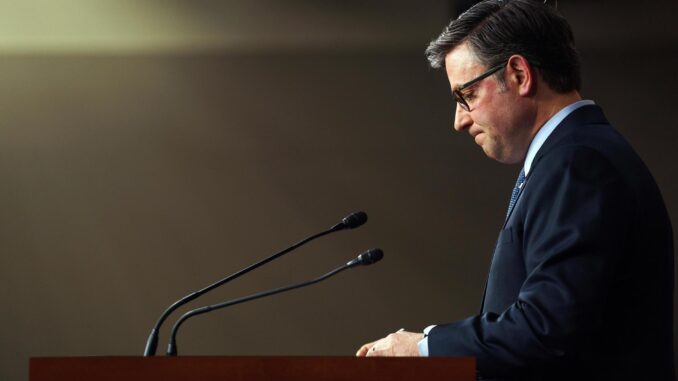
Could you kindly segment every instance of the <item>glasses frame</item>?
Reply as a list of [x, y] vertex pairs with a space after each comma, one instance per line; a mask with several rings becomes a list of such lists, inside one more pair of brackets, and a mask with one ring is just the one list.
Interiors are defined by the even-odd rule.
[[505, 63], [493, 67], [484, 73], [477, 77], [461, 85], [456, 86], [453, 91], [453, 94], [457, 103], [467, 112], [471, 110], [469, 105], [465, 99], [462, 91], [478, 83], [484, 79], [494, 74], [505, 67], [508, 62], [503, 62]]

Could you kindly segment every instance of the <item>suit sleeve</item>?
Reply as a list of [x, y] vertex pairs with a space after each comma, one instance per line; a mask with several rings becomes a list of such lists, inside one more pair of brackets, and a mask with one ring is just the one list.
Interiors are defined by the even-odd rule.
[[429, 350], [431, 356], [476, 356], [479, 375], [487, 377], [516, 374], [527, 368], [558, 365], [562, 366], [583, 347], [603, 321], [602, 311], [623, 249], [625, 232], [629, 228], [632, 211], [632, 202], [620, 175], [604, 157], [592, 149], [581, 147], [560, 147], [541, 158], [539, 165], [535, 166], [522, 196], [521, 206], [515, 210], [513, 218], [520, 225], [526, 278], [520, 289], [517, 300], [501, 313], [487, 313], [456, 322], [437, 326], [429, 333]]

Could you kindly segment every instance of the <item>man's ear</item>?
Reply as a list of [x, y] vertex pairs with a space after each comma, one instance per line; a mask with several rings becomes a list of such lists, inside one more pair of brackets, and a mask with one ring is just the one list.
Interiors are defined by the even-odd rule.
[[520, 55], [514, 55], [509, 58], [506, 71], [507, 79], [510, 83], [518, 89], [518, 94], [522, 96], [530, 96], [536, 89], [536, 77], [532, 67], [526, 58]]

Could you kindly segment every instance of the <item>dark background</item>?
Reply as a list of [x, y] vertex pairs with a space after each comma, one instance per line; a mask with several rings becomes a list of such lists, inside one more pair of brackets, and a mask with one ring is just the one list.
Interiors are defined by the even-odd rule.
[[[178, 336], [180, 353], [188, 355], [351, 355], [363, 343], [403, 327], [412, 330], [467, 317], [478, 310], [491, 253], [519, 167], [502, 165], [487, 159], [468, 135], [452, 132], [454, 105], [443, 73], [429, 69], [422, 51], [463, 4], [445, 1], [250, 1], [88, 2], [68, 1], [5, 9], [0, 17], [0, 300], [0, 380], [26, 380], [29, 356], [141, 355], [148, 332], [164, 308], [176, 299], [337, 222], [349, 212], [363, 209], [371, 216], [365, 227], [322, 239], [193, 303], [197, 306], [315, 277], [378, 245], [386, 258], [375, 267], [355, 269], [314, 287], [238, 306], [189, 321]], [[560, 1], [558, 6], [575, 28], [584, 66], [583, 96], [600, 104], [613, 124], [629, 139], [655, 175], [675, 224], [678, 213], [678, 186], [676, 175], [678, 133], [673, 119], [678, 83], [678, 32], [673, 19], [678, 10], [675, 1], [633, 2]], [[168, 334], [163, 330], [160, 351]]]

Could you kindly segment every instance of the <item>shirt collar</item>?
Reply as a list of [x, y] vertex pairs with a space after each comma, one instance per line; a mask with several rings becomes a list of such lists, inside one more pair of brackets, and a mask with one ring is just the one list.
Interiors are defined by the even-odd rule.
[[591, 100], [580, 100], [565, 107], [548, 120], [539, 130], [533, 139], [528, 149], [523, 168], [525, 175], [527, 176], [531, 168], [532, 163], [537, 153], [547, 139], [560, 123], [570, 114], [577, 109], [583, 106], [596, 104]]

